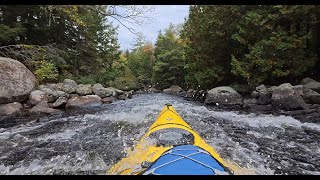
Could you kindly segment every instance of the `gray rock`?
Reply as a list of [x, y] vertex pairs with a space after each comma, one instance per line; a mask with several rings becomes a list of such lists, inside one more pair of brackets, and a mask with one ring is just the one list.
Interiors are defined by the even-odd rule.
[[274, 89], [278, 88], [276, 87], [278, 86], [272, 86], [268, 88], [267, 87], [267, 91], [271, 94], [273, 93]]
[[304, 87], [315, 91], [319, 93], [320, 93], [320, 82], [310, 82], [306, 84], [305, 83]]
[[259, 95], [259, 91], [258, 93], [255, 89], [251, 94], [252, 97], [258, 99], [260, 94]]
[[109, 87], [106, 89], [113, 91], [112, 94], [112, 96], [118, 96], [124, 94], [124, 91], [111, 87]]
[[155, 93], [160, 93], [161, 91], [156, 89], [156, 88], [153, 87], [149, 89], [148, 92]]
[[63, 111], [56, 109], [50, 108], [47, 102], [41, 102], [39, 103], [35, 106], [30, 109], [29, 112], [32, 114], [59, 114], [63, 112]]
[[256, 105], [257, 105], [258, 101], [256, 98], [245, 98], [243, 101], [243, 107], [250, 107]]
[[14, 102], [12, 103], [0, 105], [0, 115], [10, 115], [15, 114], [19, 112], [20, 112], [23, 107], [19, 102]]
[[133, 93], [136, 94], [144, 94], [147, 93], [141, 90], [139, 90]]
[[317, 81], [311, 78], [307, 77], [307, 78], [302, 79], [301, 84], [304, 85], [305, 85], [312, 82], [317, 82]]
[[266, 105], [270, 103], [271, 101], [272, 94], [271, 96], [270, 92], [269, 94], [265, 88], [265, 92], [261, 92], [259, 93], [258, 104], [261, 105]]
[[63, 91], [69, 93], [75, 93], [78, 85], [77, 84], [74, 80], [69, 79], [65, 79], [63, 83]]
[[133, 90], [131, 91], [125, 92], [124, 94], [127, 98], [131, 99], [133, 94]]
[[116, 93], [113, 89], [109, 88], [105, 88], [100, 84], [94, 84], [92, 88], [94, 94], [100, 96], [102, 98], [112, 96], [114, 95], [115, 97]]
[[51, 103], [55, 101], [58, 97], [57, 93], [55, 93], [57, 92], [52, 90], [52, 89], [45, 87], [46, 88], [42, 88], [41, 91], [43, 91], [46, 95], [48, 99], [48, 102]]
[[187, 92], [187, 94], [191, 94], [194, 93], [194, 89], [189, 89]]
[[102, 102], [106, 104], [107, 104], [111, 103], [115, 101], [115, 98], [111, 96], [110, 97], [106, 97], [102, 99]]
[[92, 88], [91, 84], [87, 84], [85, 85], [82, 84], [78, 85], [78, 86], [76, 90], [76, 93], [80, 95], [88, 95], [92, 94]]
[[0, 104], [3, 104], [13, 102], [21, 102], [27, 100], [31, 91], [35, 90], [36, 80], [35, 76], [34, 75], [31, 71], [27, 69], [27, 67], [20, 62], [16, 60], [8, 58], [0, 57]]
[[45, 92], [44, 92], [40, 90], [34, 90], [36, 91], [32, 91], [30, 94], [29, 99], [31, 104], [34, 105], [38, 104], [39, 103], [44, 101], [47, 102], [48, 100], [47, 96], [46, 96]]
[[181, 87], [174, 85], [170, 86], [172, 87], [163, 90], [164, 93], [174, 94], [178, 94], [183, 92], [184, 91]]
[[61, 108], [65, 107], [68, 101], [68, 98], [64, 97], [60, 97], [53, 103], [52, 103], [51, 107], [54, 108], [58, 108], [63, 107]]
[[76, 94], [70, 94], [69, 97], [71, 98], [80, 97], [80, 95]]
[[122, 100], [127, 100], [129, 98], [127, 96], [123, 94], [124, 95], [119, 95], [117, 98], [117, 99]]
[[313, 104], [320, 104], [320, 94], [315, 91], [314, 91], [310, 89], [304, 88], [303, 91], [303, 96], [302, 96], [306, 103]]
[[217, 103], [223, 105], [241, 105], [243, 100], [242, 96], [236, 91], [232, 88], [227, 86], [220, 86], [222, 87], [217, 87], [210, 90], [207, 93], [205, 101], [205, 104], [215, 104]]
[[69, 98], [70, 96], [71, 95], [67, 93], [62, 91], [55, 91], [55, 94], [58, 96], [55, 98], [64, 97]]
[[303, 99], [300, 93], [301, 92], [296, 91], [290, 83], [286, 83], [282, 84], [275, 89], [272, 94], [272, 106], [276, 109], [288, 110], [307, 109], [307, 105]]
[[67, 110], [68, 109], [77, 108], [82, 108], [98, 106], [102, 105], [102, 100], [99, 96], [95, 95], [88, 95], [84, 96], [74, 97], [70, 99], [69, 99], [66, 105]]
[[267, 91], [267, 89], [265, 85], [263, 84], [260, 85], [256, 87], [256, 91], [260, 93], [266, 93]]
[[299, 95], [303, 96], [303, 88], [304, 90], [303, 85], [294, 85], [296, 86], [292, 86], [292, 89]]

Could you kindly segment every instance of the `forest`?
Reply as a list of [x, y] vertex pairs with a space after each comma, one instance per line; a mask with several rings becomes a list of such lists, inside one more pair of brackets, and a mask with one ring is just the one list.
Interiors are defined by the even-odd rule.
[[255, 86], [259, 84], [278, 85], [285, 82], [296, 84], [306, 77], [320, 80], [320, 63], [319, 59], [320, 51], [320, 10], [319, 5], [190, 5], [189, 14], [183, 24], [173, 24], [159, 32], [155, 45], [145, 39], [143, 35], [137, 36], [133, 49], [121, 51], [117, 36], [117, 29], [109, 19], [114, 13], [113, 8], [116, 6], [103, 5], [0, 5], [0, 56], [13, 58], [25, 64], [36, 76], [38, 84], [50, 82], [59, 82], [67, 78], [76, 80], [78, 83], [89, 84], [99, 83], [125, 90], [132, 89], [140, 89], [147, 85], [160, 89], [168, 88], [172, 85], [177, 85], [185, 89], [209, 89], [220, 85], [245, 84]]

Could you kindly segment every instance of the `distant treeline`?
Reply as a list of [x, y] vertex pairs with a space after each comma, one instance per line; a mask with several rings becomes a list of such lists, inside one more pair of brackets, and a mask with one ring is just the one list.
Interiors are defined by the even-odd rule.
[[121, 89], [137, 89], [145, 85], [152, 85], [157, 88], [164, 89], [174, 84], [186, 88], [196, 88], [207, 89], [220, 85], [228, 85], [233, 83], [255, 85], [263, 83], [270, 85], [277, 85], [284, 82], [297, 83], [306, 76], [319, 80], [320, 76], [319, 46], [320, 38], [320, 5], [216, 5], [212, 6], [202, 5], [190, 6], [189, 15], [183, 24], [170, 26], [159, 34], [155, 44], [148, 42], [141, 36], [137, 39], [133, 49], [125, 52], [120, 51], [116, 36], [116, 29], [106, 19], [109, 7], [100, 5], [94, 6], [10, 6], [1, 5], [0, 10], [0, 52], [6, 56], [14, 55], [20, 57], [35, 73], [41, 82], [56, 81], [65, 77], [72, 78], [84, 83], [92, 83], [99, 82], [105, 85], [111, 85]]

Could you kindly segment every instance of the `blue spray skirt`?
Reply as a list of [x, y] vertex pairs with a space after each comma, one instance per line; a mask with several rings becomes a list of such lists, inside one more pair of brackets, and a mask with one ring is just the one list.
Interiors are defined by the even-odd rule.
[[229, 174], [222, 165], [217, 162], [210, 154], [201, 148], [191, 145], [182, 145], [173, 148], [169, 150], [162, 155], [142, 174], [149, 175], [227, 175]]

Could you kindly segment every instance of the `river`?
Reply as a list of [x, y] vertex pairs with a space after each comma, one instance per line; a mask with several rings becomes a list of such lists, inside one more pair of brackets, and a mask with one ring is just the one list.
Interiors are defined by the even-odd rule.
[[180, 97], [163, 94], [144, 94], [142, 95], [134, 95], [132, 99], [124, 101], [117, 101], [111, 104], [105, 104], [98, 108], [66, 112], [62, 115], [44, 116], [32, 119], [28, 117], [16, 119], [16, 121], [26, 122], [0, 128], [0, 174], [105, 174], [106, 170], [127, 154], [126, 150], [131, 148], [141, 137], [155, 120], [166, 103], [170, 103], [191, 127], [195, 130], [226, 160], [235, 162], [242, 167], [252, 169], [255, 174], [307, 174], [320, 175], [320, 124], [308, 123], [301, 123], [297, 120], [288, 116], [281, 116], [246, 114], [238, 112], [218, 110], [212, 107], [206, 107], [202, 103], [189, 101]]

